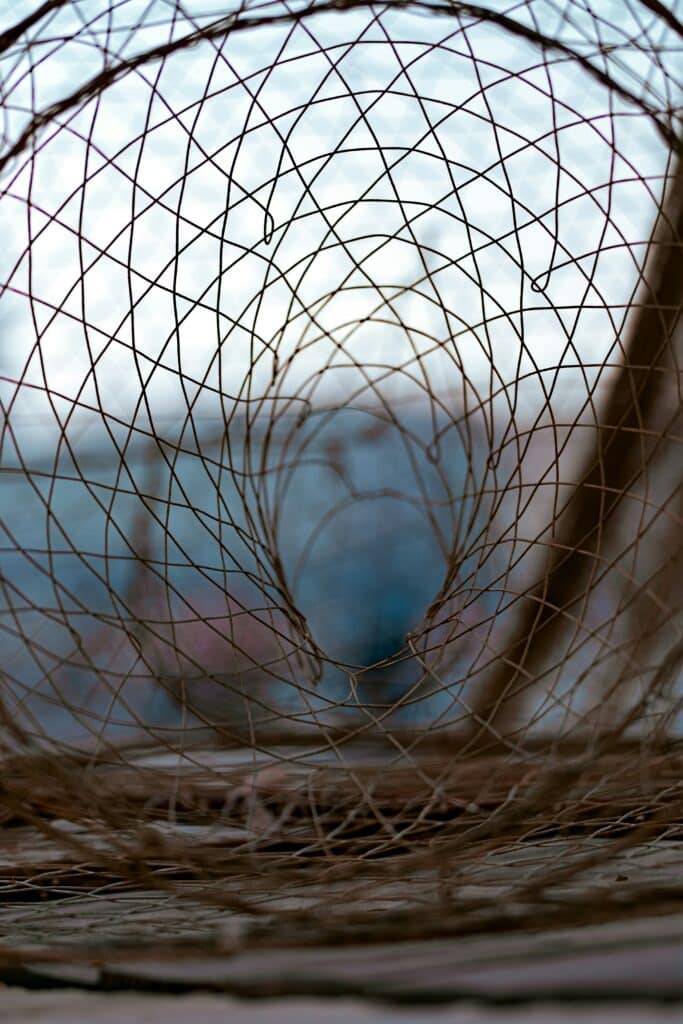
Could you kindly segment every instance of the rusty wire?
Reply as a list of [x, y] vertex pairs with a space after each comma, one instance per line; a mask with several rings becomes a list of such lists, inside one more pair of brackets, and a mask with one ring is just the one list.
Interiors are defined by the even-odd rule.
[[[655, 2], [488, 4], [350, 1], [224, 5], [50, 1], [30, 13], [13, 4], [0, 39], [2, 105], [2, 377], [1, 820], [37, 852], [7, 854], [4, 893], [90, 896], [102, 886], [141, 886], [259, 920], [287, 921], [309, 938], [350, 928], [372, 936], [490, 926], [505, 915], [545, 919], [585, 909], [600, 867], [680, 840], [681, 581], [680, 324], [683, 284], [680, 136], [682, 26], [675, 9]], [[634, 872], [629, 887], [599, 884], [601, 914], [679, 899]], [[5, 946], [29, 941], [16, 920], [0, 927]]]

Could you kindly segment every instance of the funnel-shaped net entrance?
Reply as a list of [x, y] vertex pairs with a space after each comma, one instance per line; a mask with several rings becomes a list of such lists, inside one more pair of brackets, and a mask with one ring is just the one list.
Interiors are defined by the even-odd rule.
[[675, 862], [681, 817], [682, 503], [680, 385], [683, 214], [680, 141], [682, 23], [660, 3], [446, 3], [188, 4], [13, 3], [0, 33], [3, 119], [2, 181], [1, 686], [3, 888], [12, 909], [0, 922], [5, 945], [74, 950], [87, 941], [82, 926], [65, 924], [64, 906], [97, 908], [87, 942], [160, 942], [160, 935], [111, 897], [142, 890], [183, 909], [166, 937], [216, 936], [228, 919], [245, 934], [384, 935], [489, 926], [501, 917], [538, 920], [675, 905], [680, 895], [656, 866]]

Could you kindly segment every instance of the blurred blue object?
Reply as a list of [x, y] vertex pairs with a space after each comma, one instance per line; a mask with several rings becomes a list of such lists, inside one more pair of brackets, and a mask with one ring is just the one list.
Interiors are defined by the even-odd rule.
[[[191, 708], [211, 718], [213, 706], [227, 700], [214, 681], [223, 679], [233, 691], [263, 694], [259, 678], [274, 701], [290, 706], [296, 686], [317, 683], [321, 703], [343, 701], [355, 683], [356, 700], [388, 707], [425, 674], [407, 645], [449, 576], [441, 625], [430, 634], [437, 647], [445, 633], [444, 621], [457, 605], [460, 626], [476, 619], [492, 603], [485, 595], [492, 568], [480, 554], [486, 510], [477, 504], [476, 466], [485, 462], [468, 425], [426, 415], [346, 408], [312, 412], [302, 420], [288, 418], [211, 438], [194, 450], [182, 437], [170, 445], [131, 446], [124, 462], [103, 445], [84, 451], [76, 466], [36, 455], [35, 465], [5, 478], [4, 526], [8, 539], [3, 556], [5, 656], [9, 679], [25, 710], [47, 701], [52, 723], [72, 716], [72, 707], [91, 700], [95, 677], [100, 676], [119, 705], [116, 715], [110, 709], [108, 727], [149, 715], [149, 684], [156, 674]], [[469, 651], [463, 638], [447, 663], [451, 678], [456, 661]], [[295, 659], [298, 646], [307, 656]]]

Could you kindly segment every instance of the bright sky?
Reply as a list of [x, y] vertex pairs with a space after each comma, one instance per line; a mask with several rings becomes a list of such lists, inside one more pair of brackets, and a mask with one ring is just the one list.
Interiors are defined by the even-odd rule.
[[[403, 371], [379, 386], [383, 393], [413, 395], [428, 380], [437, 392], [462, 394], [464, 373], [484, 398], [522, 377], [522, 407], [530, 418], [544, 402], [541, 381], [554, 388], [555, 413], [586, 398], [575, 363], [600, 363], [614, 347], [653, 218], [666, 150], [649, 121], [574, 66], [557, 62], [548, 73], [534, 47], [483, 24], [463, 32], [458, 21], [407, 13], [386, 15], [379, 24], [368, 10], [235, 35], [225, 43], [207, 43], [130, 75], [68, 119], [67, 130], [42, 132], [32, 173], [18, 161], [5, 177], [0, 272], [8, 287], [0, 303], [7, 342], [0, 356], [5, 401], [14, 394], [14, 380], [37, 386], [15, 395], [14, 424], [39, 417], [53, 438], [54, 420], [40, 391], [52, 390], [59, 417], [96, 407], [125, 422], [148, 417], [138, 406], [144, 385], [151, 417], [159, 424], [194, 401], [197, 416], [218, 417], [248, 396], [296, 396], [320, 404], [345, 398], [372, 405], [368, 382], [386, 378], [385, 365]], [[102, 44], [126, 53], [168, 39], [171, 4], [128, 1], [107, 17], [103, 2], [72, 4], [41, 31], [46, 40], [79, 29], [72, 43], [36, 46], [33, 58], [50, 56], [27, 73], [26, 59], [4, 60], [10, 138], [22, 127], [30, 101], [39, 109], [100, 69]], [[604, 3], [604, 17], [618, 14], [612, 37], [622, 48], [614, 65], [634, 89], [635, 71], [661, 94], [667, 81], [641, 52], [650, 39], [627, 16], [626, 5]], [[593, 27], [578, 5], [562, 34], [574, 41]], [[559, 24], [551, 3], [533, 5], [548, 31]], [[201, 23], [225, 4], [185, 4]], [[4, 20], [19, 17], [31, 4], [4, 4]], [[131, 38], [130, 28], [144, 15], [147, 31]], [[187, 20], [175, 26], [176, 37], [190, 30]], [[567, 367], [553, 384], [555, 366]]]

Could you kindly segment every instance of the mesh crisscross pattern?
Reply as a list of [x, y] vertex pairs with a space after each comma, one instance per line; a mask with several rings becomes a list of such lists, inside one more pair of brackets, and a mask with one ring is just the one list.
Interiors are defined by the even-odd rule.
[[40, 894], [61, 914], [68, 900], [96, 900], [100, 943], [159, 942], [145, 915], [107, 909], [140, 889], [184, 908], [167, 934], [180, 942], [192, 909], [196, 934], [216, 936], [226, 913], [249, 934], [285, 923], [308, 939], [355, 929], [368, 936], [489, 926], [505, 917], [564, 919], [599, 899], [601, 914], [676, 902], [649, 860], [673, 861], [681, 835], [682, 486], [680, 392], [683, 208], [680, 111], [683, 28], [677, 6], [639, 0], [475, 4], [352, 0], [248, 3], [49, 0], [38, 8], [5, 3], [0, 34], [1, 143], [0, 550], [0, 823], [8, 826], [2, 885], [12, 909], [0, 923], [5, 945], [72, 949], [85, 941], [82, 928], [49, 930]]

